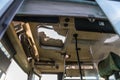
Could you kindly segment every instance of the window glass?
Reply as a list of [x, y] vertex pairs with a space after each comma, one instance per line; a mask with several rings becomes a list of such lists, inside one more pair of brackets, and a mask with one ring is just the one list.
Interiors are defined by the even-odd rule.
[[[49, 38], [58, 39], [62, 40], [63, 44], [65, 40], [65, 37], [61, 35], [60, 35], [54, 30], [52, 26], [46, 26], [46, 28], [44, 27], [42, 27], [38, 28], [38, 32], [43, 32], [47, 35], [45, 36], [48, 36]], [[47, 28], [47, 27], [48, 27], [49, 28]]]
[[115, 76], [113, 75], [112, 74], [109, 78], [109, 80], [115, 80]]
[[2, 15], [9, 6], [13, 1], [14, 0], [0, 0], [0, 18]]
[[41, 76], [41, 80], [57, 80], [57, 74], [42, 74]]
[[27, 76], [28, 77], [26, 73], [22, 70], [14, 60], [13, 59], [7, 71], [6, 75], [6, 79], [4, 80], [27, 80]]
[[0, 80], [5, 80], [5, 75], [6, 77], [5, 73], [3, 73], [0, 78]]
[[2, 44], [0, 41], [0, 47], [1, 49], [7, 57], [8, 58], [10, 58], [10, 54], [8, 52]]
[[56, 28], [55, 30], [55, 26], [47, 25], [39, 25], [41, 26], [37, 26], [39, 27], [38, 30], [38, 35], [40, 44], [42, 48], [49, 49], [53, 49], [58, 50], [62, 48], [64, 44], [66, 37], [65, 37], [67, 33], [67, 31], [64, 31], [63, 34], [59, 34], [59, 30], [58, 32]]
[[[83, 79], [85, 80], [105, 80], [105, 79], [100, 77], [94, 76], [83, 76]], [[76, 80], [80, 80], [80, 77], [67, 77], [63, 80], [74, 80], [75, 79]], [[98, 79], [98, 78], [99, 78], [100, 79]]]
[[35, 74], [33, 74], [33, 80], [39, 80], [39, 77]]
[[2, 72], [0, 69], [0, 74]]
[[60, 1], [71, 2], [77, 2], [78, 3], [86, 1], [96, 1], [94, 0], [50, 0], [53, 1]]
[[[80, 80], [80, 77], [66, 77], [65, 80], [74, 80], [72, 79]], [[83, 77], [83, 79], [92, 80], [96, 80], [96, 77]]]

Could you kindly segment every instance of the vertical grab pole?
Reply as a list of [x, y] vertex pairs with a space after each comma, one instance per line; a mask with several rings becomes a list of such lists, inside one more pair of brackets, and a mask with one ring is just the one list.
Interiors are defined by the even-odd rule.
[[64, 75], [63, 80], [64, 80], [64, 79], [66, 76], [66, 61], [65, 57], [66, 53], [64, 55], [64, 73], [63, 77]]
[[78, 48], [77, 41], [78, 34], [73, 34], [73, 36], [75, 39], [75, 44], [76, 52], [78, 63], [80, 75], [80, 79], [83, 80], [82, 75], [81, 63], [80, 60], [78, 50], [81, 50]]

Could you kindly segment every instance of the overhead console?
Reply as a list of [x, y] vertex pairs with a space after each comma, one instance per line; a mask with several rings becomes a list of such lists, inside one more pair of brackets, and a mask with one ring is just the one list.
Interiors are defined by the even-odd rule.
[[62, 29], [62, 27], [65, 28], [69, 28], [69, 24], [75, 24], [72, 26], [75, 26], [76, 30], [79, 31], [83, 31], [94, 32], [107, 33], [111, 33], [115, 34], [115, 32], [110, 22], [106, 19], [100, 19], [93, 17], [67, 17], [53, 16], [38, 16], [30, 15], [32, 16], [28, 15], [30, 16], [22, 15], [23, 16], [17, 15], [19, 16], [15, 16], [14, 20], [16, 21], [31, 22], [46, 23], [52, 23], [57, 24], [59, 23], [61, 27]]
[[[115, 33], [115, 32], [112, 27], [112, 26], [105, 15], [99, 7], [94, 0], [80, 0], [82, 1], [74, 0], [70, 0], [66, 1], [62, 0], [51, 0], [53, 1], [47, 0], [43, 1], [35, 0], [31, 0], [29, 1], [25, 0], [22, 6], [15, 17], [14, 20], [21, 21], [21, 20], [25, 22], [32, 22], [49, 23], [60, 23], [60, 18], [58, 18], [62, 16], [67, 17], [73, 17], [73, 18], [75, 22], [73, 22], [75, 25], [76, 30], [81, 31], [97, 32], [106, 33]], [[67, 22], [63, 24], [65, 28], [69, 27], [69, 24], [65, 24], [68, 23], [69, 23], [70, 18], [69, 20], [68, 18], [64, 21], [63, 19], [63, 22]]]

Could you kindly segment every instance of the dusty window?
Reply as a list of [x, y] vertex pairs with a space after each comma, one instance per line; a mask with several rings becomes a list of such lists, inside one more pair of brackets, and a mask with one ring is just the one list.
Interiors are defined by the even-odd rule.
[[53, 26], [45, 25], [43, 26], [39, 26], [38, 31], [39, 41], [41, 46], [45, 46], [49, 47], [47, 46], [52, 47], [58, 47], [62, 48], [64, 44], [65, 40], [65, 36], [63, 36], [59, 34], [54, 30]]

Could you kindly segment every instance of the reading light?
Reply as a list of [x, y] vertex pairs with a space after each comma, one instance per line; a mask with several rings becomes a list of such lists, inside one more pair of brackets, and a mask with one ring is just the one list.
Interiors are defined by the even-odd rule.
[[32, 60], [32, 57], [28, 57], [28, 59], [27, 57], [28, 61]]
[[61, 55], [66, 59], [68, 59], [72, 56], [70, 55], [65, 53], [61, 53]]
[[71, 57], [70, 55], [66, 54], [65, 57], [67, 59]]
[[88, 15], [88, 19], [91, 23], [95, 22], [95, 17], [92, 15]]
[[71, 67], [72, 69], [76, 69], [76, 67], [72, 65]]

